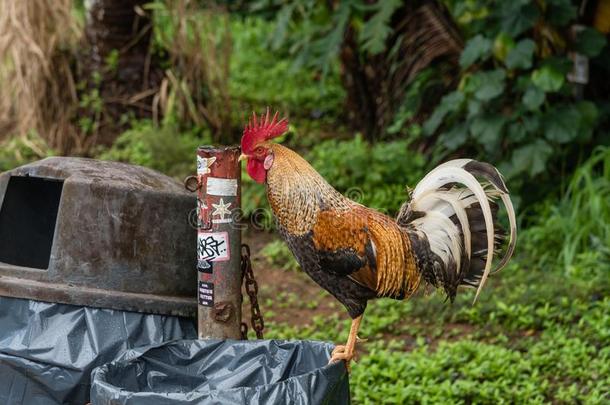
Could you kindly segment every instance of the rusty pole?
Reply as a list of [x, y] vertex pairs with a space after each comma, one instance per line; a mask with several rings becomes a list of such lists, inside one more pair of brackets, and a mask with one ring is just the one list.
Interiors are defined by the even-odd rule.
[[197, 242], [198, 268], [198, 335], [200, 339], [211, 338], [229, 338], [238, 339], [242, 336], [240, 332], [241, 318], [241, 286], [242, 278], [240, 265], [241, 251], [241, 233], [237, 221], [240, 210], [241, 172], [239, 161], [240, 147], [224, 147], [218, 148], [205, 146], [197, 150], [198, 210], [198, 238]]

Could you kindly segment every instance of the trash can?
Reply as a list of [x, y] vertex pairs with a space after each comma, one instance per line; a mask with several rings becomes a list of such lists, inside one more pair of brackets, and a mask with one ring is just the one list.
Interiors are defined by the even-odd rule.
[[196, 199], [174, 180], [150, 169], [119, 163], [77, 158], [52, 157], [0, 174], [0, 405], [84, 404], [89, 400], [91, 370], [111, 361], [125, 350], [144, 345], [159, 344], [170, 340], [195, 338], [196, 287], [195, 227], [190, 225], [189, 216], [196, 207]]
[[112, 362], [95, 369], [92, 374], [91, 405], [144, 405], [249, 404], [350, 404], [348, 377], [344, 362], [328, 364], [333, 345], [328, 343], [312, 341], [288, 341], [266, 340], [246, 341], [222, 340], [182, 340], [162, 344], [128, 350]]

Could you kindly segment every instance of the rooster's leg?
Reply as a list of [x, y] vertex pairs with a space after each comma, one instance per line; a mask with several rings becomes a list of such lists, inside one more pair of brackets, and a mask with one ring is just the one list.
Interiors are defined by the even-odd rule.
[[350, 362], [354, 356], [355, 352], [355, 345], [358, 339], [357, 334], [363, 315], [361, 315], [356, 318], [352, 320], [350, 331], [347, 342], [345, 346], [341, 345], [336, 346], [332, 353], [329, 363], [332, 363], [341, 360], [345, 360], [349, 371]]

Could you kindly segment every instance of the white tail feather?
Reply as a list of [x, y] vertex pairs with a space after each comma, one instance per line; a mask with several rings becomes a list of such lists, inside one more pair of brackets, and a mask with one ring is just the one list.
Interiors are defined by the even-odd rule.
[[[437, 192], [427, 194], [419, 199], [414, 205], [415, 210], [427, 212], [433, 210], [438, 202], [444, 202], [450, 210], [442, 210], [442, 213], [448, 217], [455, 213], [461, 226], [464, 237], [464, 246], [466, 251], [467, 257], [471, 257], [471, 237], [469, 224], [465, 208], [468, 206], [460, 196], [456, 196], [455, 194], [442, 191], [435, 191]], [[458, 270], [462, 268], [459, 266]]]
[[453, 167], [445, 164], [445, 166], [436, 168], [426, 175], [422, 181], [417, 186], [413, 193], [413, 200], [417, 201], [418, 196], [428, 189], [437, 189], [451, 183], [459, 183], [464, 185], [472, 191], [476, 197], [481, 207], [485, 222], [488, 246], [488, 253], [485, 268], [475, 296], [476, 301], [491, 269], [493, 257], [494, 233], [493, 217], [490, 205], [486, 194], [483, 188], [473, 175], [461, 168], [457, 167]]
[[[450, 257], [457, 263], [457, 272], [462, 271], [461, 265], [462, 247], [465, 251], [466, 257], [470, 260], [473, 254], [481, 254], [481, 252], [472, 252], [472, 236], [466, 209], [478, 202], [484, 220], [487, 245], [484, 269], [480, 278], [474, 301], [476, 301], [488, 277], [492, 272], [492, 264], [494, 253], [495, 232], [490, 200], [496, 197], [501, 198], [507, 210], [510, 226], [510, 236], [508, 250], [493, 273], [502, 269], [513, 254], [516, 242], [516, 217], [504, 182], [500, 173], [493, 166], [468, 159], [457, 159], [442, 164], [426, 175], [413, 191], [409, 207], [411, 211], [420, 211], [426, 213], [424, 217], [413, 219], [412, 223], [427, 236], [432, 252], [438, 255], [447, 267]], [[445, 190], [440, 188], [455, 183], [462, 184], [466, 189], [453, 189]], [[461, 232], [455, 223], [449, 219], [455, 214], [461, 228]], [[475, 175], [486, 179], [485, 186], [476, 179]]]
[[[508, 194], [502, 190], [492, 181], [489, 182], [499, 194], [502, 201], [506, 209], [509, 222], [510, 232], [508, 248], [504, 256], [501, 260], [496, 269], [495, 269], [489, 274], [495, 274], [504, 268], [512, 256], [516, 245], [517, 235], [516, 217], [513, 205]], [[439, 167], [460, 167], [462, 168], [474, 160], [471, 159], [455, 159], [440, 165]], [[499, 179], [504, 190], [507, 190], [502, 174], [498, 171], [495, 167], [491, 166], [495, 171]]]
[[461, 240], [459, 231], [455, 224], [446, 216], [438, 212], [430, 211], [425, 218], [416, 219], [412, 222], [431, 239], [436, 243], [431, 244], [431, 250], [440, 257], [444, 261], [445, 266], [449, 265], [449, 257], [453, 258], [456, 262], [458, 269], [461, 265]]

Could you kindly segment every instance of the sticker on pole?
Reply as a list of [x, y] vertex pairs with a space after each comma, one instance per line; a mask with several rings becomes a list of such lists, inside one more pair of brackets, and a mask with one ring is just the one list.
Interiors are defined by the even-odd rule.
[[205, 175], [210, 173], [210, 168], [212, 164], [216, 161], [216, 157], [205, 158], [198, 155], [197, 158], [197, 174], [200, 175]]
[[198, 263], [197, 268], [200, 273], [211, 274], [213, 274], [213, 262], [206, 260], [198, 260]]
[[211, 195], [220, 196], [237, 196], [237, 192], [238, 186], [237, 179], [227, 179], [223, 178], [209, 177], [207, 184], [207, 194]]
[[228, 223], [232, 223], [231, 212], [230, 208], [233, 203], [225, 203], [223, 198], [221, 198], [217, 205], [213, 203], [211, 204], [214, 210], [212, 213], [213, 218], [212, 221], [215, 224]]
[[209, 307], [213, 307], [214, 303], [214, 284], [205, 282], [199, 281], [198, 301], [200, 305]]
[[229, 240], [228, 232], [200, 232], [198, 235], [198, 242], [197, 246], [198, 256], [198, 262], [200, 263], [204, 261], [214, 262], [215, 261], [227, 261], [230, 259]]

